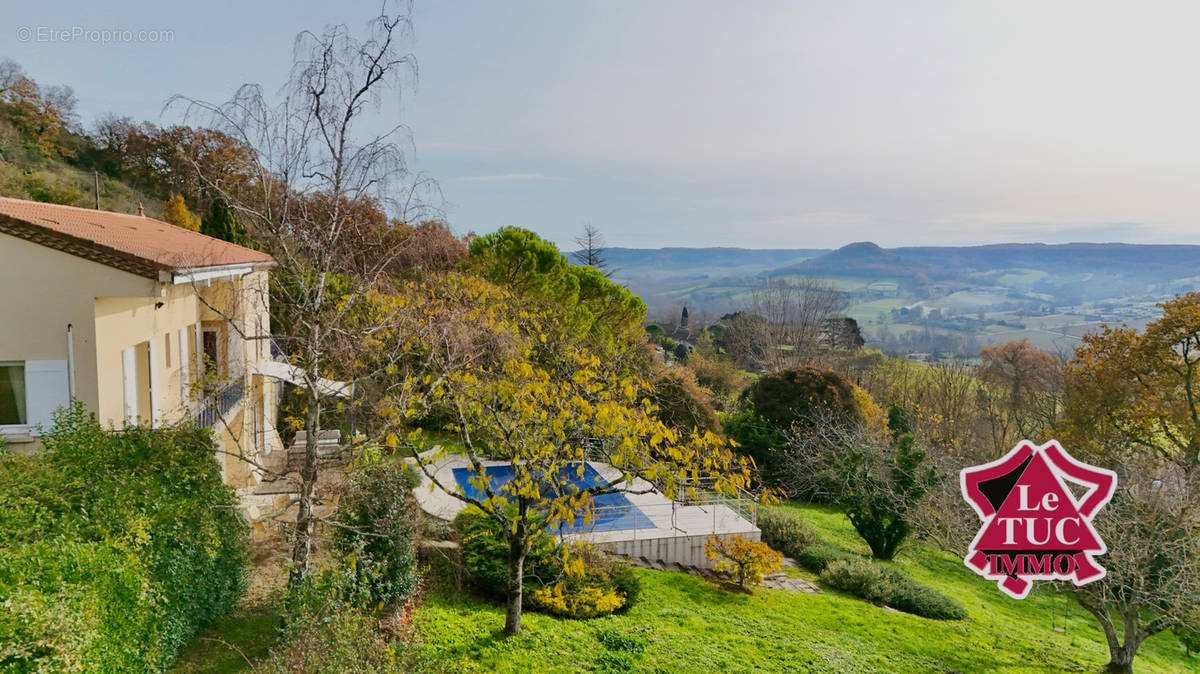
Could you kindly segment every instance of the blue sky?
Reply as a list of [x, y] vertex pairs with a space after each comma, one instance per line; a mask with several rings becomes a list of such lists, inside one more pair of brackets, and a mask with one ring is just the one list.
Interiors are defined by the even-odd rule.
[[[1194, 83], [1200, 43], [1192, 38], [1200, 10], [1194, 3], [1000, 2], [808, 2], [757, 0], [741, 3], [664, 0], [493, 2], [416, 0], [414, 51], [421, 70], [416, 88], [405, 93], [400, 116], [414, 134], [413, 166], [440, 180], [455, 230], [485, 232], [504, 225], [525, 225], [566, 246], [586, 221], [598, 226], [613, 246], [828, 247], [868, 239], [886, 246], [1080, 240], [1199, 243], [1200, 96]], [[39, 83], [72, 85], [85, 123], [108, 111], [166, 124], [178, 119], [161, 108], [172, 93], [221, 101], [245, 81], [276, 87], [287, 75], [295, 33], [337, 21], [359, 27], [377, 10], [378, 2], [243, 2], [22, 3], [6, 9], [0, 55], [18, 61]], [[121, 44], [23, 39], [22, 27], [171, 30], [171, 41]]]

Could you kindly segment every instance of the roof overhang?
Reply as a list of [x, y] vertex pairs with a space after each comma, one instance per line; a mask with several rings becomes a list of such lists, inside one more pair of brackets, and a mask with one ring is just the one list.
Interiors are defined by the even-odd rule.
[[236, 277], [252, 272], [258, 269], [273, 266], [260, 263], [243, 263], [235, 264], [190, 268], [182, 268], [162, 272], [162, 280], [167, 283], [169, 275], [169, 282], [178, 285]]

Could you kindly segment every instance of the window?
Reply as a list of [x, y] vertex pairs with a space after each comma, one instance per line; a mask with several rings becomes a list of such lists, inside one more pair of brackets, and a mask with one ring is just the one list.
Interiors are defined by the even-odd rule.
[[219, 357], [218, 334], [217, 330], [205, 329], [202, 334], [202, 352], [205, 358], [206, 364], [219, 370], [221, 360]]
[[22, 430], [36, 434], [38, 426], [47, 431], [53, 424], [53, 413], [59, 408], [70, 403], [67, 360], [28, 360], [24, 361], [0, 361], [0, 427], [28, 427]]
[[26, 395], [25, 382], [25, 368], [23, 362], [6, 362], [0, 361], [0, 425], [21, 425], [27, 423]]

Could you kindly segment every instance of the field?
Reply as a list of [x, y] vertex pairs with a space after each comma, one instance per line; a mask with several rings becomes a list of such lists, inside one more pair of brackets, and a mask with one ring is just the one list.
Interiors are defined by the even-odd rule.
[[[749, 596], [730, 592], [694, 576], [670, 572], [640, 571], [644, 589], [640, 603], [624, 615], [589, 621], [571, 621], [527, 613], [524, 634], [509, 641], [498, 637], [504, 614], [499, 605], [441, 592], [427, 597], [416, 618], [427, 650], [452, 671], [557, 671], [758, 672], [790, 671], [837, 672], [1096, 672], [1107, 660], [1107, 650], [1095, 622], [1068, 598], [1041, 587], [1023, 602], [1009, 599], [988, 582], [970, 573], [956, 557], [922, 548], [910, 548], [897, 564], [916, 578], [961, 601], [969, 611], [968, 620], [941, 622], [890, 611], [830, 590], [818, 595], [759, 589]], [[1163, 633], [1146, 641], [1135, 663], [1139, 672], [1196, 671], [1200, 659], [1189, 660], [1173, 635]], [[840, 512], [805, 504], [792, 507], [811, 522], [825, 538], [856, 550], [865, 550]], [[644, 641], [644, 653], [608, 649], [603, 643], [623, 642], [612, 635]]]
[[710, 249], [619, 250], [616, 279], [647, 301], [651, 321], [673, 326], [683, 306], [704, 323], [750, 306], [754, 290], [768, 279], [791, 281], [814, 278], [844, 293], [844, 314], [857, 320], [869, 346], [898, 354], [917, 352], [968, 358], [976, 355], [980, 346], [1027, 338], [1038, 347], [1054, 352], [1071, 353], [1082, 335], [1106, 324], [1140, 327], [1160, 314], [1156, 304], [1180, 293], [1200, 289], [1200, 277], [1194, 274], [1200, 259], [1200, 247], [1069, 244], [1060, 246], [1014, 245], [950, 248], [900, 248], [886, 251], [868, 243], [855, 243], [834, 251], [795, 251], [800, 261], [773, 267], [788, 257], [785, 251]]

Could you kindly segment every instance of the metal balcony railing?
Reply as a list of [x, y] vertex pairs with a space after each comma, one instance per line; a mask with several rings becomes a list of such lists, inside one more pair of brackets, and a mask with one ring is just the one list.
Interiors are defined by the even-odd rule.
[[197, 426], [203, 428], [208, 428], [215, 425], [229, 414], [241, 401], [245, 394], [245, 382], [244, 377], [238, 376], [233, 379], [199, 401], [192, 418]]

